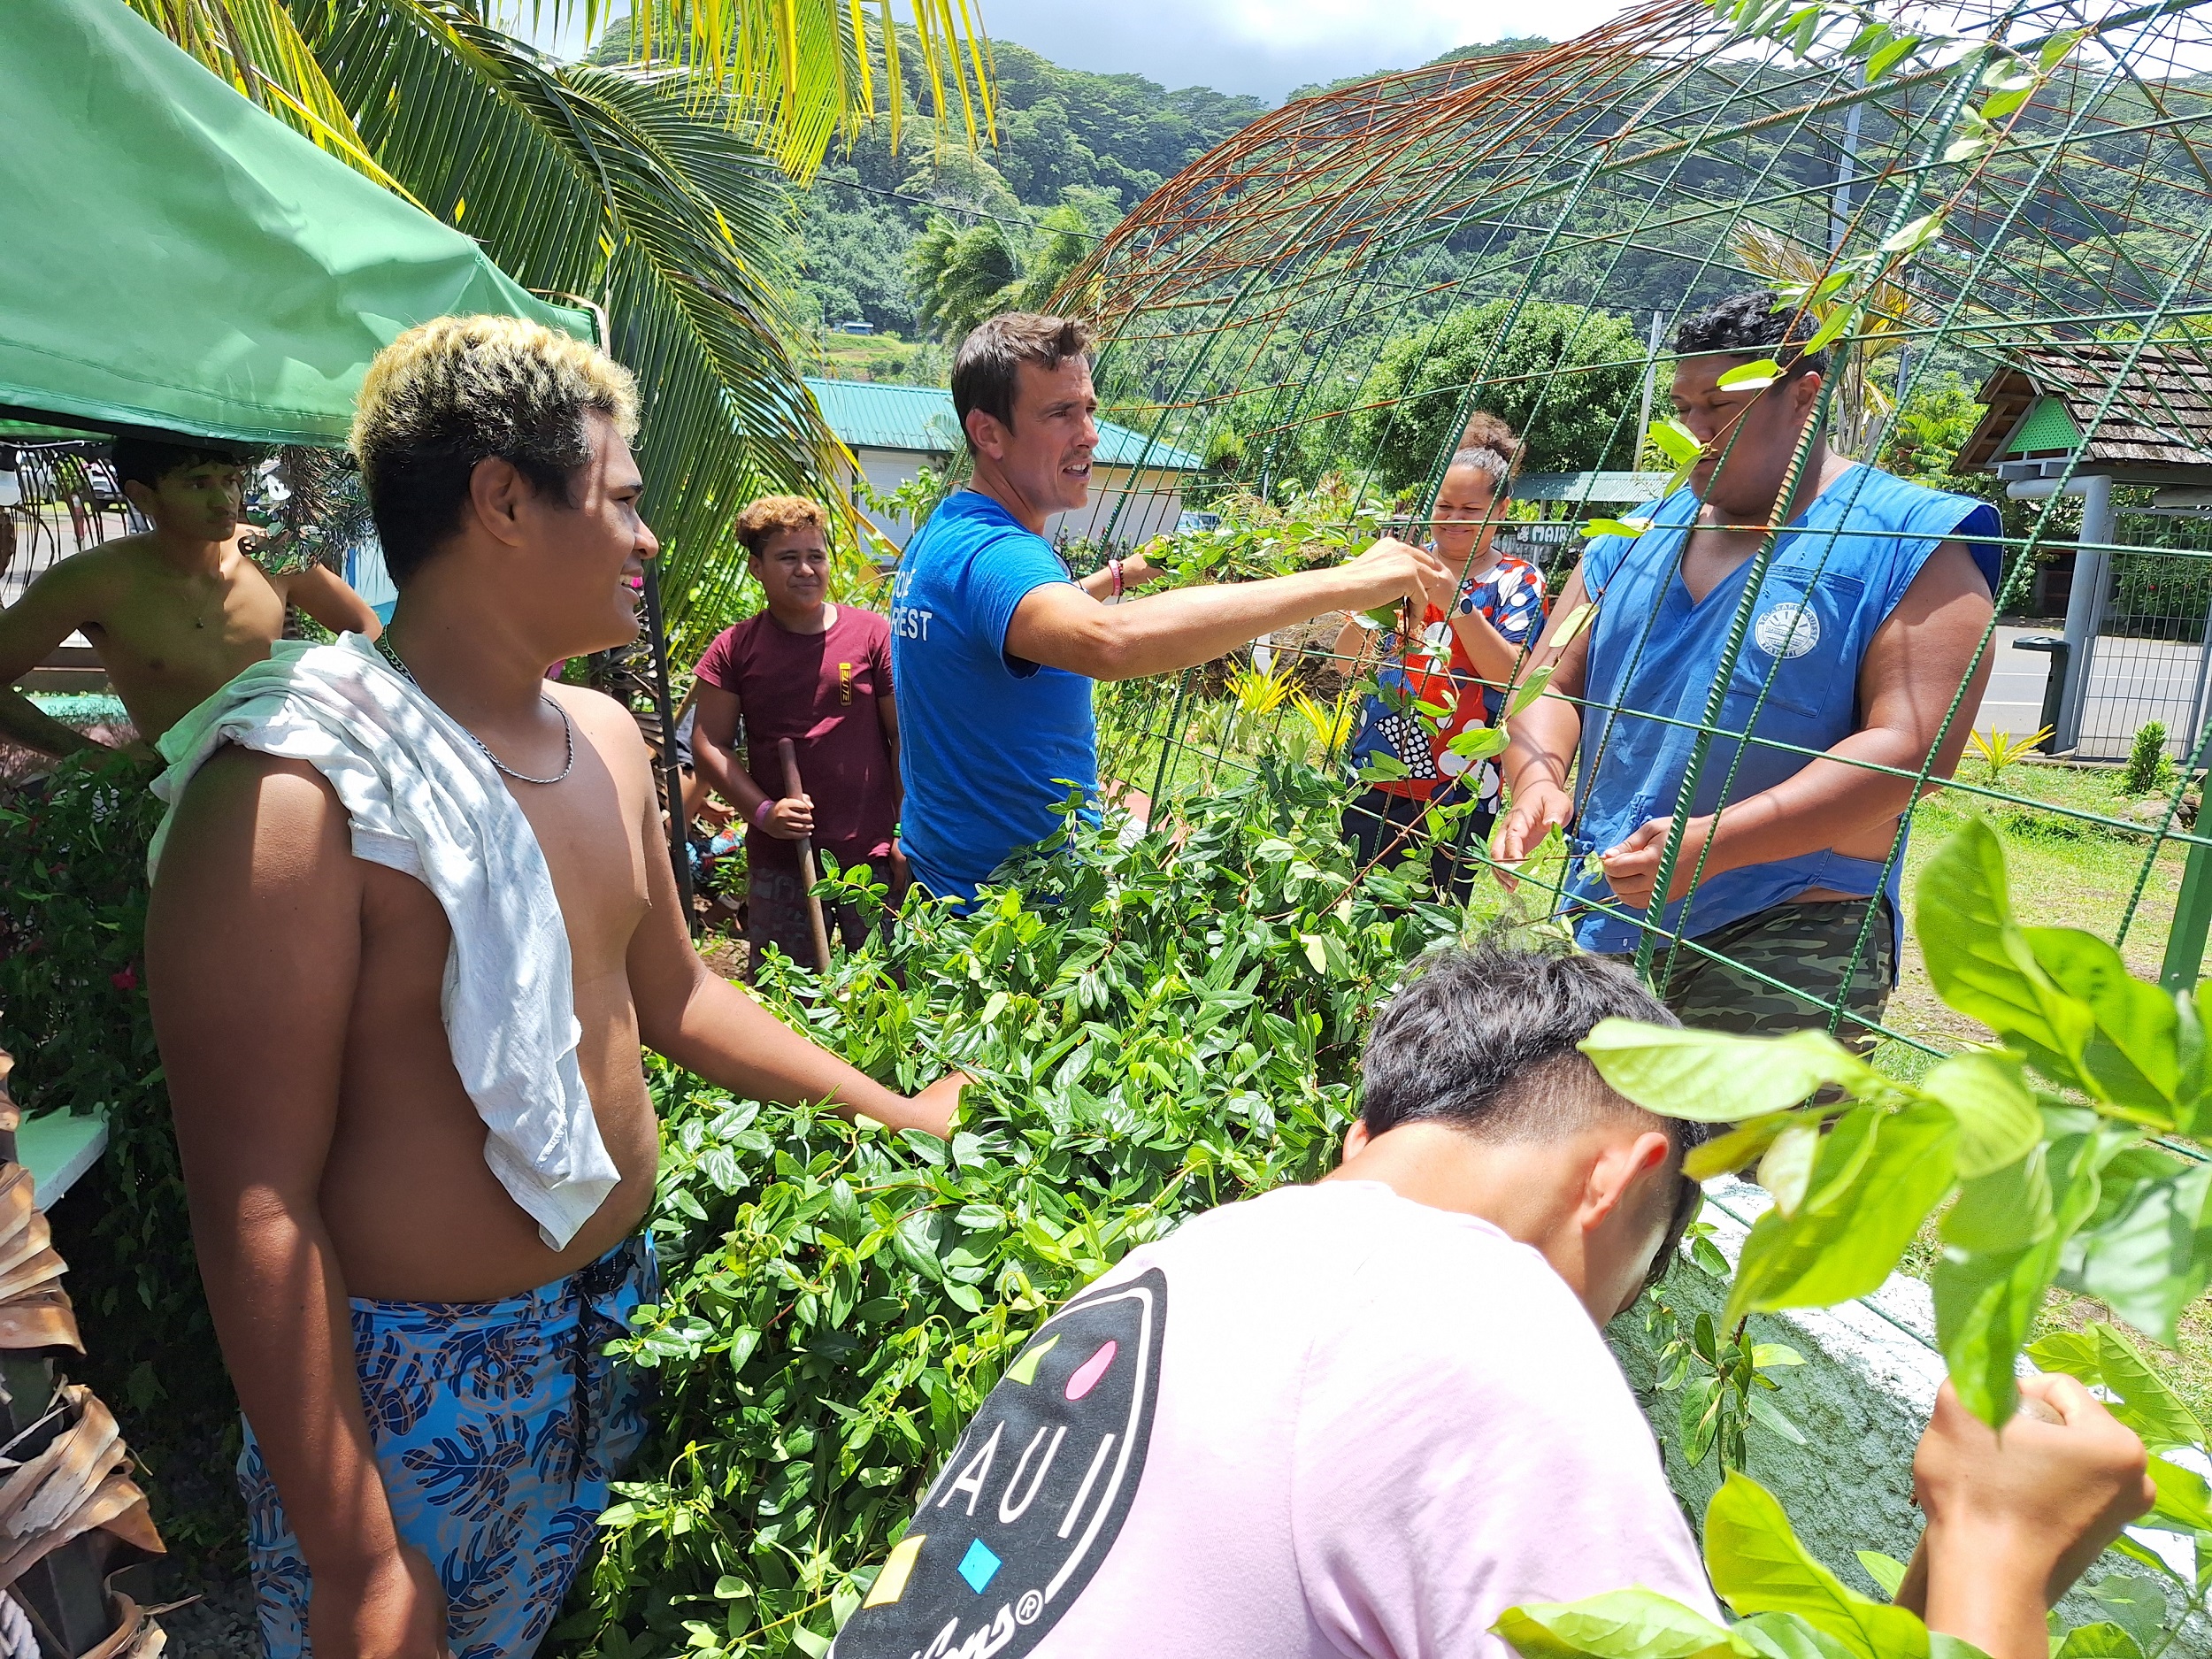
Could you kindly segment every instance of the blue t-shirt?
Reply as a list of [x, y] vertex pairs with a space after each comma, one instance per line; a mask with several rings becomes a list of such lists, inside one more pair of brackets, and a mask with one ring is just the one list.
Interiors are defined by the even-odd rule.
[[1020, 601], [1040, 587], [1072, 580], [1064, 561], [1045, 539], [1024, 527], [998, 501], [965, 489], [943, 501], [906, 547], [895, 580], [891, 620], [894, 681], [898, 688], [903, 806], [901, 841], [917, 879], [933, 895], [972, 900], [977, 886], [1016, 849], [1038, 842], [1061, 827], [1059, 810], [1072, 784], [1094, 797], [1096, 780], [1093, 681], [1087, 677], [1010, 657], [1005, 649], [1007, 631]]
[[[1934, 550], [1946, 541], [1962, 538], [1994, 594], [2001, 573], [1998, 549], [1999, 514], [1988, 503], [1925, 488], [1862, 464], [1839, 477], [1788, 527], [1764, 575], [1717, 726], [1719, 732], [1703, 762], [1691, 814], [1700, 816], [1772, 787], [1860, 728], [1859, 670], [1870, 641]], [[1597, 537], [1583, 555], [1584, 584], [1598, 608], [1590, 630], [1572, 869], [1564, 897], [1617, 905], [1601, 875], [1582, 873], [1579, 856], [1612, 848], [1652, 818], [1671, 816], [1755, 559], [1747, 559], [1694, 605], [1678, 572], [1700, 503], [1686, 488], [1649, 510], [1653, 525], [1640, 538]], [[1665, 926], [1694, 938], [1816, 888], [1872, 895], [1883, 864], [1824, 851], [1716, 874], [1664, 910]], [[1592, 952], [1625, 953], [1638, 947], [1641, 921], [1582, 909], [1577, 941]], [[1899, 872], [1893, 867], [1886, 889], [1895, 903]]]

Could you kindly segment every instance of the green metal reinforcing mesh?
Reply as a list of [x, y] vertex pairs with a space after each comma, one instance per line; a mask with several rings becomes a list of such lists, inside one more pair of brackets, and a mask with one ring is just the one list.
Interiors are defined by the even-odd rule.
[[[1216, 575], [1340, 557], [1381, 526], [1418, 532], [1471, 413], [1487, 410], [1525, 435], [1509, 549], [1532, 559], [1556, 592], [1595, 518], [1619, 518], [1661, 495], [1678, 457], [1663, 430], [1674, 327], [1729, 294], [1777, 286], [1839, 353], [1819, 393], [1829, 439], [1844, 453], [1940, 488], [1979, 495], [2000, 510], [2003, 550], [1995, 616], [1942, 730], [1974, 732], [1963, 761], [1947, 780], [1935, 745], [1916, 770], [1887, 769], [1925, 787], [1891, 842], [1884, 871], [1913, 864], [1970, 812], [1988, 815], [2005, 841], [2024, 921], [2082, 926], [2118, 944], [2137, 972], [2193, 983], [2212, 915], [2212, 842], [2195, 828], [2193, 780], [2212, 746], [2212, 16], [2200, 5], [2079, 4], [1886, 7], [1727, 0], [1655, 6], [1556, 47], [1378, 78], [1286, 106], [1237, 134], [1159, 190], [1070, 280], [1060, 297], [1101, 326], [1097, 374], [1106, 412], [1156, 444], [1205, 457], [1155, 552]], [[1325, 767], [1342, 763], [1348, 693], [1372, 667], [1333, 651], [1331, 626], [1276, 635], [1225, 680], [1217, 668], [1102, 694], [1102, 768], [1155, 797], [1155, 812], [1272, 752]], [[1785, 541], [1771, 525], [1736, 607], [1675, 810], [1703, 789], [1724, 803], [1761, 727], [1772, 669], [1740, 731], [1722, 722], [1770, 565]], [[1928, 995], [1909, 946], [1881, 1033], [1906, 1066], [1969, 1033]], [[1164, 520], [1159, 485], [1125, 473], [1103, 540], [1152, 539]], [[1694, 897], [1683, 925], [1636, 914], [1648, 973], [1712, 948], [1696, 938]], [[1521, 902], [1536, 915], [1557, 896], [1566, 858], [1555, 849], [1522, 869]], [[1849, 528], [1792, 554], [1819, 574]]]

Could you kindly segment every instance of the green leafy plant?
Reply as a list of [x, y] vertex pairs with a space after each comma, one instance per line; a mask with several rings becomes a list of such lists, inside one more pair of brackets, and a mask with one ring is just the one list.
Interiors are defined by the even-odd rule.
[[757, 988], [769, 1005], [874, 1075], [909, 1087], [956, 1063], [975, 1078], [950, 1143], [846, 1125], [829, 1115], [733, 1101], [663, 1067], [653, 1074], [666, 1144], [652, 1225], [667, 1287], [626, 1347], [661, 1377], [660, 1433], [605, 1523], [606, 1548], [565, 1638], [602, 1653], [814, 1653], [865, 1589], [927, 1478], [1034, 1324], [1058, 1301], [1187, 1214], [1325, 1169], [1348, 1121], [1368, 1013], [1412, 956], [1463, 925], [1418, 885], [1381, 874], [1356, 882], [1337, 831], [1340, 785], [1268, 759], [1249, 780], [1178, 806], [1185, 828], [1122, 847], [1109, 827], [1070, 826], [1072, 856], [1045, 856], [964, 918], [912, 906], [882, 949], [870, 942], [819, 978], [772, 959]]
[[1311, 734], [1312, 742], [1325, 759], [1340, 753], [1351, 738], [1355, 713], [1349, 691], [1341, 693], [1333, 704], [1324, 704], [1311, 695], [1302, 691], [1292, 699], [1292, 708]]
[[1940, 1209], [1943, 1252], [1933, 1275], [1939, 1341], [1962, 1400], [1987, 1422], [2001, 1424], [2015, 1407], [2013, 1368], [2035, 1312], [2054, 1283], [2101, 1298], [2131, 1325], [2170, 1342], [2178, 1312], [2212, 1277], [2212, 1234], [2180, 1222], [2200, 1214], [2212, 1166], [2164, 1150], [2156, 1136], [2201, 1134], [2212, 1118], [2202, 1029], [2212, 991], [2177, 995], [2131, 978], [2114, 947], [2081, 930], [2022, 926], [2010, 910], [2001, 848], [1993, 830], [1975, 819], [1932, 855], [1919, 880], [1919, 938], [1932, 983], [1948, 1004], [1991, 1027], [1996, 1045], [1951, 1055], [1909, 1085], [1881, 1075], [1824, 1033], [1802, 1032], [1770, 1041], [1607, 1022], [1585, 1047], [1615, 1088], [1660, 1110], [1737, 1126], [1693, 1156], [1694, 1173], [1719, 1173], [1764, 1154], [1762, 1173], [1777, 1202], [1754, 1226], [1739, 1262], [1727, 1315], [1835, 1303], [1877, 1287], [1924, 1224]]
[[1256, 660], [1238, 666], [1228, 676], [1228, 688], [1241, 714], [1250, 719], [1256, 720], [1274, 712], [1292, 694], [1294, 687], [1284, 664], [1271, 660], [1264, 667]]
[[[1971, 1659], [1973, 1647], [1925, 1628], [1915, 1614], [1852, 1592], [1805, 1550], [1772, 1494], [1740, 1473], [1730, 1472], [1707, 1509], [1703, 1550], [1713, 1585], [1740, 1621], [1724, 1631], [1694, 1609], [1647, 1590], [1616, 1591], [1571, 1603], [1511, 1609], [1494, 1627], [1527, 1659], [1648, 1659], [1662, 1654], [1676, 1659], [1789, 1659], [1847, 1653], [1862, 1659]], [[2102, 1391], [2112, 1410], [2151, 1448], [2150, 1469], [2159, 1499], [2141, 1525], [2187, 1539], [2196, 1570], [2185, 1572], [2132, 1535], [2124, 1535], [2108, 1553], [2151, 1572], [2116, 1570], [2087, 1589], [2085, 1598], [2100, 1616], [2068, 1629], [2052, 1615], [2054, 1659], [2157, 1659], [2175, 1643], [2188, 1609], [2201, 1606], [2212, 1576], [2204, 1545], [2212, 1536], [2212, 1494], [2201, 1475], [2166, 1454], [2185, 1449], [2199, 1462], [2205, 1458], [2204, 1427], [2130, 1340], [2111, 1325], [2097, 1324], [2082, 1332], [2056, 1332], [2032, 1346], [2029, 1356], [2044, 1370], [2069, 1374]], [[1905, 1564], [1878, 1552], [1861, 1549], [1857, 1560], [1887, 1597], [1893, 1598], [1906, 1575]]]
[[2121, 793], [2131, 795], [2149, 795], [2162, 794], [2171, 788], [2176, 771], [2165, 750], [2170, 731], [2163, 721], [2147, 721], [2136, 733], [2120, 778]]
[[1388, 528], [1390, 508], [1340, 474], [1329, 473], [1309, 488], [1284, 487], [1271, 499], [1246, 488], [1232, 492], [1213, 503], [1221, 521], [1211, 528], [1176, 531], [1155, 538], [1143, 548], [1148, 561], [1166, 573], [1166, 586], [1263, 579], [1338, 563], [1377, 541]]
[[[1679, 1423], [1682, 1448], [1693, 1468], [1717, 1451], [1723, 1470], [1742, 1468], [1747, 1462], [1747, 1432], [1754, 1422], [1793, 1444], [1804, 1444], [1803, 1433], [1765, 1395], [1781, 1386], [1766, 1373], [1772, 1369], [1802, 1364], [1802, 1356], [1785, 1344], [1753, 1342], [1744, 1318], [1724, 1336], [1709, 1313], [1701, 1311], [1685, 1330], [1678, 1314], [1661, 1291], [1653, 1291], [1645, 1298], [1645, 1323], [1655, 1356], [1655, 1384], [1660, 1392], [1680, 1394]], [[1683, 1249], [1695, 1270], [1712, 1279], [1726, 1279], [1729, 1265], [1712, 1240], [1712, 1224], [1694, 1220], [1686, 1233]]]
[[147, 898], [146, 851], [161, 806], [148, 792], [145, 765], [104, 750], [62, 761], [50, 779], [0, 803], [0, 1046], [16, 1058], [9, 1086], [27, 1115], [100, 1113], [107, 1125], [107, 1147], [58, 1235], [88, 1343], [85, 1375], [115, 1407], [155, 1497], [163, 1530], [184, 1543], [235, 1536], [239, 1505], [228, 1480], [207, 1481], [202, 1471], [235, 1450], [236, 1402], [217, 1352], [196, 1265], [188, 1246], [191, 1228], [143, 981], [142, 954]]
[[1971, 733], [1967, 750], [1983, 762], [1985, 781], [1993, 786], [2000, 782], [2005, 771], [2033, 752], [2053, 734], [2053, 728], [2045, 726], [2024, 737], [2014, 736], [1994, 726]]

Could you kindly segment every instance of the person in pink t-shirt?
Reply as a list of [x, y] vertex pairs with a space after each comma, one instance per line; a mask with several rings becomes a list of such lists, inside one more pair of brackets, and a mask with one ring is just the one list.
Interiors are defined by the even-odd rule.
[[[1210, 1211], [1128, 1257], [1042, 1325], [979, 1410], [835, 1641], [832, 1659], [1141, 1655], [1159, 1659], [1510, 1659], [1492, 1627], [1506, 1609], [1641, 1586], [1719, 1618], [1700, 1557], [1631, 1390], [1599, 1333], [1673, 1261], [1698, 1198], [1680, 1164], [1695, 1126], [1655, 1117], [1611, 1093], [1575, 1046], [1606, 1017], [1677, 1023], [1632, 974], [1589, 955], [1484, 948], [1433, 954], [1382, 1014], [1363, 1059], [1363, 1112], [1333, 1177]], [[2064, 1421], [2014, 1420], [2000, 1443], [1945, 1391], [1916, 1464], [1932, 1626], [1978, 1643], [1993, 1659], [2047, 1659], [2043, 1609], [2150, 1498], [2142, 1445], [2077, 1384], [2026, 1381]]]
[[[894, 843], [900, 802], [897, 716], [892, 685], [888, 623], [880, 614], [827, 603], [827, 517], [819, 503], [796, 496], [770, 496], [749, 503], [735, 527], [767, 600], [764, 611], [719, 634], [699, 663], [693, 749], [700, 775], [745, 821], [749, 877], [749, 938], [756, 952], [770, 942], [801, 965], [817, 966], [796, 843], [810, 837], [818, 861], [826, 853], [841, 866], [865, 864], [898, 895], [905, 886], [903, 865]], [[849, 948], [861, 941], [863, 923], [852, 906], [838, 906], [830, 923]], [[803, 789], [787, 793], [779, 750], [782, 738], [793, 739]]]

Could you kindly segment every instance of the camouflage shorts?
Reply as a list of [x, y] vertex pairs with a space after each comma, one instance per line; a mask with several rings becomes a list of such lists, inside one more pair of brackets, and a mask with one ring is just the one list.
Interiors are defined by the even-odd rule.
[[1883, 895], [1862, 956], [1852, 964], [1868, 902], [1861, 900], [1779, 903], [1715, 930], [1677, 949], [1670, 968], [1663, 946], [1655, 965], [1664, 972], [1662, 998], [1688, 1026], [1755, 1035], [1773, 1035], [1801, 1029], [1826, 1029], [1840, 991], [1845, 1015], [1836, 1029], [1839, 1039], [1863, 1055], [1882, 1040], [1870, 1026], [1880, 1019], [1894, 978], [1895, 935], [1892, 902]]

